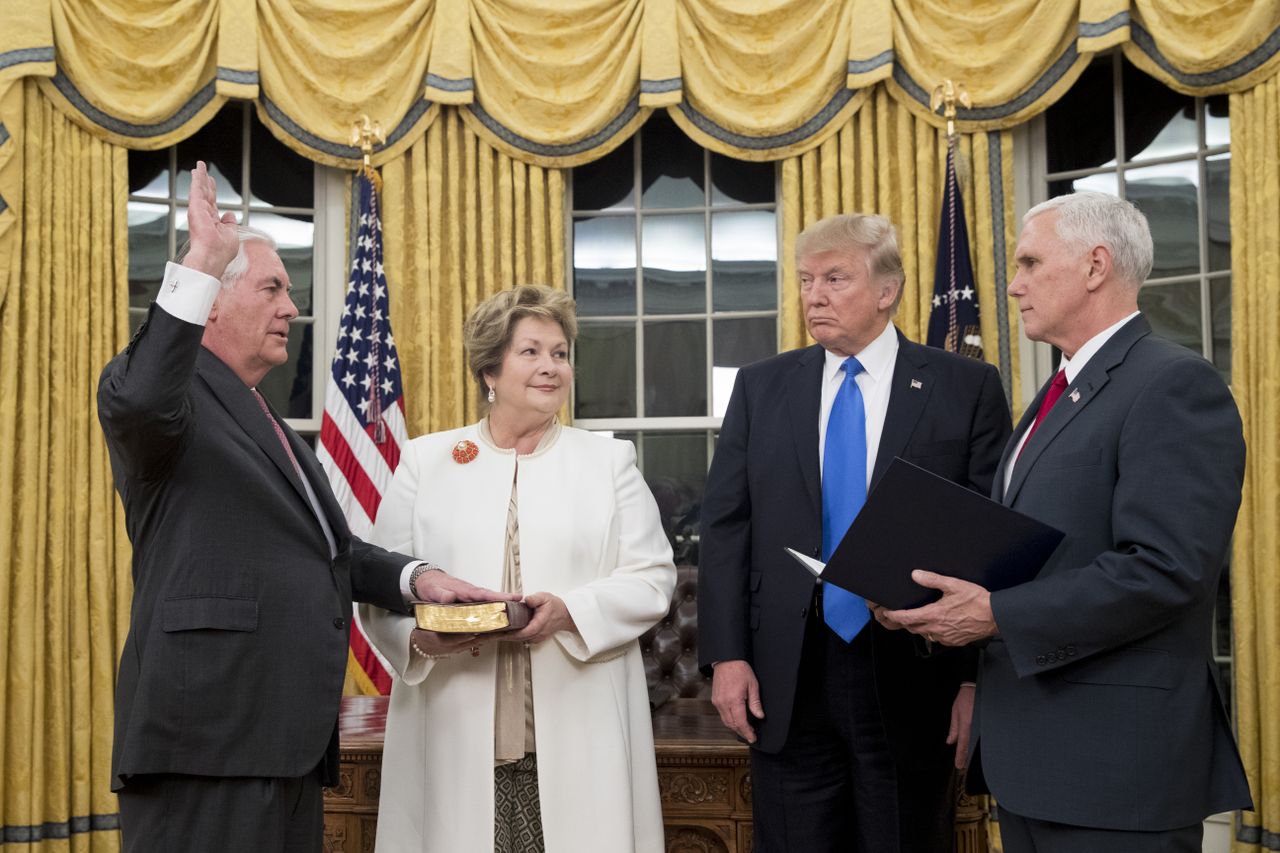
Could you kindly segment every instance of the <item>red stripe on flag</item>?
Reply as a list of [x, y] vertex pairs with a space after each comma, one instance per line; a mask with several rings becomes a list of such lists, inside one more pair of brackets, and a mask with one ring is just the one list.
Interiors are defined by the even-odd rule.
[[323, 416], [320, 438], [323, 445], [349, 484], [355, 497], [370, 519], [375, 519], [381, 496], [352, 452], [350, 447], [337, 425], [326, 410]]
[[391, 678], [381, 665], [358, 624], [353, 622], [349, 640], [351, 650], [356, 661], [368, 676], [381, 695], [389, 695], [391, 688]]
[[390, 470], [394, 472], [398, 464], [400, 453], [398, 445], [393, 436], [389, 426], [384, 431], [385, 440], [381, 443], [376, 442], [375, 434], [376, 424], [371, 424], [364, 429], [375, 446], [386, 462]]

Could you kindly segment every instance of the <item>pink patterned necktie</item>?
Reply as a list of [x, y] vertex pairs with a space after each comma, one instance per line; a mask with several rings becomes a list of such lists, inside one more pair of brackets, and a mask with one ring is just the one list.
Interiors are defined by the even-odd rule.
[[268, 420], [272, 426], [276, 435], [279, 440], [299, 477], [303, 479], [303, 472], [294, 454], [282, 428], [270, 411], [265, 400], [255, 388], [250, 390]]

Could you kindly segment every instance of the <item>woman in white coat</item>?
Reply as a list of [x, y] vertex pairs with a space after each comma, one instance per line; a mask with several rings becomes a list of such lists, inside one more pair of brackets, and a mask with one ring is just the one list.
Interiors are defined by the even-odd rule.
[[667, 613], [676, 574], [654, 500], [636, 466], [632, 444], [560, 425], [556, 418], [573, 384], [568, 351], [577, 329], [572, 298], [546, 287], [521, 286], [495, 295], [475, 309], [464, 328], [470, 367], [490, 405], [487, 417], [475, 425], [416, 438], [404, 448], [391, 487], [380, 505], [373, 541], [409, 553], [430, 553], [454, 574], [485, 587], [524, 594], [534, 613], [528, 626], [515, 633], [460, 637], [417, 630], [411, 618], [364, 606], [360, 613], [369, 637], [396, 670], [387, 721], [377, 836], [377, 851], [512, 851], [658, 853], [664, 846], [650, 714], [638, 637]]

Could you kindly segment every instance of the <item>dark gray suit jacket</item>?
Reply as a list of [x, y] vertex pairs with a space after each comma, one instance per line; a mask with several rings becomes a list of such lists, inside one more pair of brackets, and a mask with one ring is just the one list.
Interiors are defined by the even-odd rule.
[[324, 762], [327, 781], [335, 780], [338, 707], [345, 668], [353, 598], [403, 611], [398, 579], [407, 559], [352, 538], [312, 450], [281, 420], [294, 453], [318, 497], [337, 540], [338, 556], [333, 558], [303, 486], [271, 426], [248, 389], [226, 364], [201, 346], [203, 328], [175, 318], [153, 305], [149, 319], [127, 348], [104, 368], [98, 391], [99, 414], [133, 549], [134, 590], [130, 628], [121, 657], [116, 694], [113, 789], [132, 774], [169, 773], [217, 776], [300, 777]]
[[[711, 464], [703, 503], [698, 600], [698, 657], [703, 668], [719, 660], [744, 659], [754, 667], [767, 717], [757, 724], [757, 748], [773, 754], [782, 748], [789, 729], [806, 621], [815, 586], [814, 578], [783, 550], [786, 546], [818, 557], [822, 540], [818, 429], [824, 349], [815, 345], [760, 361], [739, 371]], [[896, 455], [985, 494], [1010, 428], [1009, 412], [997, 371], [988, 364], [913, 343], [901, 336], [885, 422], [872, 476], [872, 489]], [[872, 622], [878, 693], [888, 740], [900, 764], [936, 764], [945, 744], [951, 705], [962, 678], [972, 677], [976, 661], [960, 649], [921, 658], [906, 631], [889, 632]]]
[[[1201, 356], [1153, 335], [1145, 318], [1137, 317], [1120, 329], [1092, 358], [1027, 443], [1006, 494], [1002, 478], [1015, 442], [1006, 449], [993, 491], [994, 498], [1066, 532], [1066, 537], [1035, 581], [991, 595], [999, 636], [984, 649], [980, 669], [973, 782], [985, 782], [1002, 806], [1027, 817], [1089, 827], [1154, 831], [1189, 826], [1214, 812], [1250, 806], [1249, 792], [1221, 700], [1210, 642], [1215, 595], [1239, 505], [1245, 452], [1239, 414], [1225, 383]], [[1043, 388], [1014, 434], [1020, 436], [1039, 408]]]

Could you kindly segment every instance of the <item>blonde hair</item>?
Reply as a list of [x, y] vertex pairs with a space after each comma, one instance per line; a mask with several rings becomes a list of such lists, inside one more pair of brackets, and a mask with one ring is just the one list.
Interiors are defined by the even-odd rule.
[[795, 257], [798, 262], [804, 258], [830, 251], [865, 252], [868, 259], [869, 271], [873, 279], [890, 279], [899, 286], [892, 308], [896, 308], [902, 297], [905, 275], [895, 227], [887, 218], [878, 215], [853, 213], [836, 215], [824, 218], [806, 228], [795, 239]]
[[479, 387], [482, 399], [487, 396], [488, 388], [484, 375], [499, 373], [516, 326], [521, 319], [531, 317], [556, 322], [571, 345], [577, 336], [576, 302], [566, 292], [541, 285], [519, 285], [511, 289], [500, 291], [475, 307], [466, 319], [463, 329], [464, 344], [468, 357], [468, 366]]

